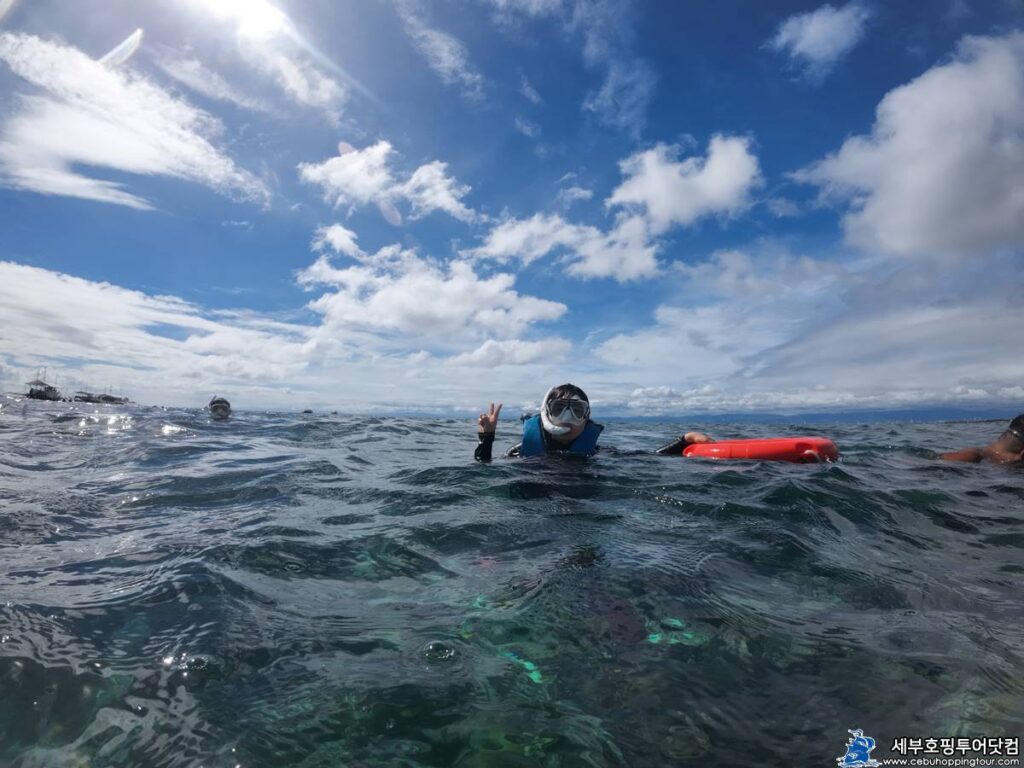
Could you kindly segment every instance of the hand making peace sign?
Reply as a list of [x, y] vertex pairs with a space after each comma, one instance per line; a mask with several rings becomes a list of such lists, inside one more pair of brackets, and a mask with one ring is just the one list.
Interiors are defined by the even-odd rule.
[[487, 413], [481, 413], [478, 418], [478, 431], [484, 434], [488, 433], [492, 434], [495, 432], [500, 413], [503, 403], [499, 403], [496, 408], [494, 403], [490, 403], [489, 409]]

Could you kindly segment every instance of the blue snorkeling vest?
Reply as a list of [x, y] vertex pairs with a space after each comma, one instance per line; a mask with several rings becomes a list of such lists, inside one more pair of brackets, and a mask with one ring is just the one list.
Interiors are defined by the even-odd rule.
[[[539, 413], [523, 423], [523, 433], [519, 456], [525, 457], [541, 455], [547, 453], [542, 432], [543, 427]], [[582, 433], [564, 449], [570, 453], [582, 456], [591, 456], [596, 453], [598, 438], [604, 427], [589, 420]]]

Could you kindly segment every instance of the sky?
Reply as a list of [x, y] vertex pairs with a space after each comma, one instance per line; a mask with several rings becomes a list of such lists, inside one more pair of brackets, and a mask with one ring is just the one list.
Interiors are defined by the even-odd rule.
[[200, 406], [218, 393], [240, 408], [311, 408], [366, 412], [477, 413], [494, 400], [510, 409], [534, 407], [550, 386], [570, 381], [587, 390], [597, 415], [830, 411], [948, 406], [1024, 410], [1024, 367], [1019, 334], [1024, 318], [1024, 0], [930, 0], [926, 3], [604, 0], [0, 0], [0, 389], [17, 391], [41, 369], [63, 389], [111, 390], [146, 404]]

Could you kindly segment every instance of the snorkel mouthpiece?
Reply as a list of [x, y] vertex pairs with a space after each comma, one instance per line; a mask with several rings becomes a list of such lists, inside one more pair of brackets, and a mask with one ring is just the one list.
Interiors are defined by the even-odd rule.
[[547, 432], [553, 435], [564, 435], [571, 431], [572, 426], [558, 425], [554, 424], [549, 418], [545, 408], [541, 413], [542, 425]]

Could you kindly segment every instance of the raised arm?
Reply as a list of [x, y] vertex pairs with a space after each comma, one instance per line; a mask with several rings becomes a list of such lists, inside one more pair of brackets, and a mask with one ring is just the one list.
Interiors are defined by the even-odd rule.
[[478, 418], [478, 443], [474, 455], [475, 461], [490, 462], [492, 458], [492, 451], [496, 428], [502, 406], [502, 402], [496, 405], [490, 402], [489, 410], [485, 413], [481, 413]]
[[686, 446], [697, 443], [709, 443], [715, 441], [707, 435], [702, 433], [691, 431], [672, 442], [660, 448], [656, 449], [655, 453], [662, 455], [681, 455]]

